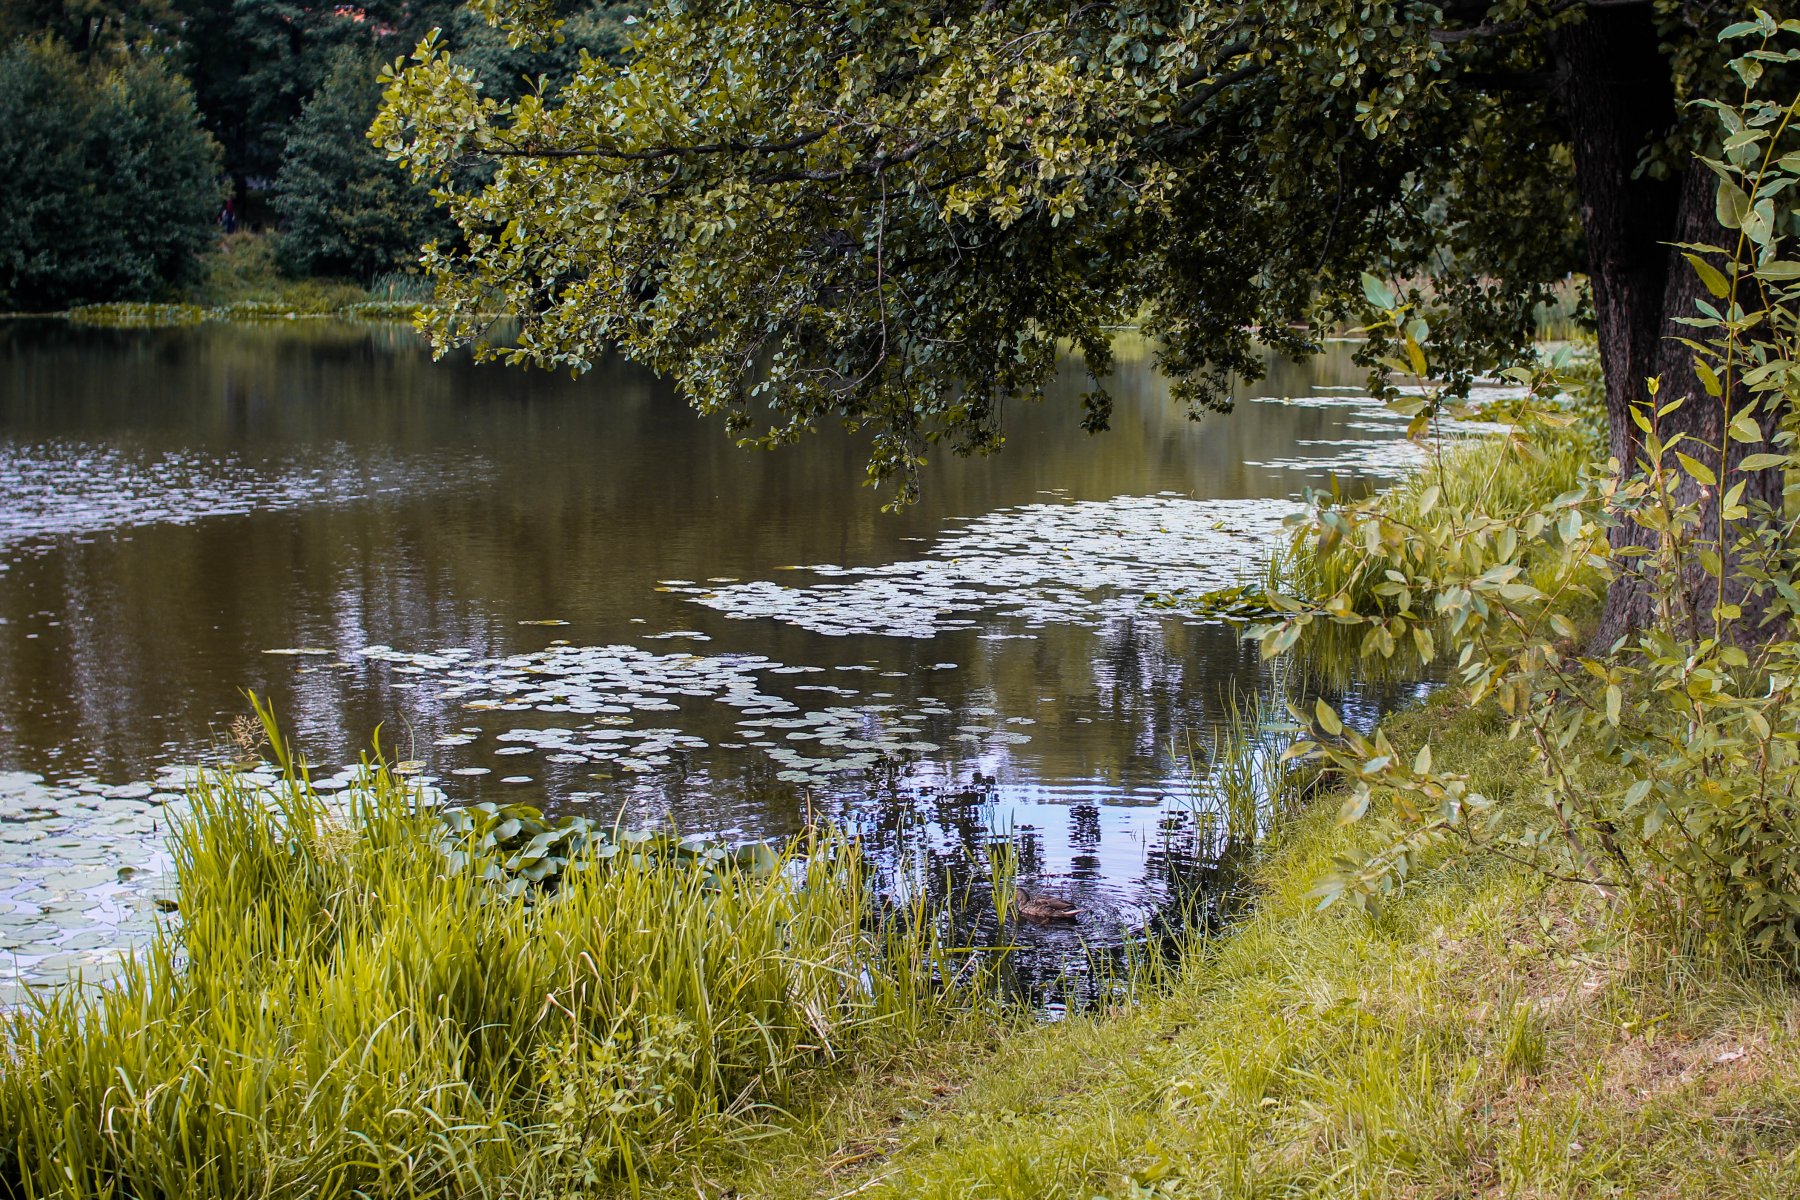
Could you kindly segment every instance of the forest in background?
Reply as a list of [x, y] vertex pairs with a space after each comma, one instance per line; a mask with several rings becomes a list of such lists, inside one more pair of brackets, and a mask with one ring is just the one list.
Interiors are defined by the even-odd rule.
[[265, 231], [275, 265], [285, 277], [341, 279], [363, 286], [412, 267], [422, 242], [454, 233], [426, 192], [365, 139], [381, 100], [381, 71], [434, 29], [478, 72], [487, 93], [507, 98], [539, 85], [553, 91], [579, 67], [583, 54], [618, 62], [642, 3], [565, 3], [564, 40], [542, 51], [509, 47], [506, 36], [453, 0], [308, 6], [271, 0], [0, 0], [0, 173], [9, 194], [0, 208], [0, 310], [51, 311], [91, 303], [183, 299], [203, 281], [207, 257], [230, 231]]

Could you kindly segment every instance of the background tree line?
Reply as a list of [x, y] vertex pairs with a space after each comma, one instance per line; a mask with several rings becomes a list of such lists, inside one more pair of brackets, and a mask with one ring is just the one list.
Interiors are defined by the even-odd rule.
[[641, 4], [572, 0], [561, 5], [565, 38], [544, 50], [520, 49], [453, 0], [304, 5], [274, 0], [0, 0], [0, 308], [18, 311], [56, 310], [78, 303], [167, 298], [192, 284], [223, 226], [273, 230], [279, 266], [288, 274], [345, 277], [361, 283], [413, 263], [423, 242], [456, 231], [440, 218], [427, 192], [365, 140], [381, 98], [380, 70], [434, 29], [477, 71], [488, 94], [511, 98], [542, 81], [552, 91], [574, 71], [583, 52], [617, 62]]

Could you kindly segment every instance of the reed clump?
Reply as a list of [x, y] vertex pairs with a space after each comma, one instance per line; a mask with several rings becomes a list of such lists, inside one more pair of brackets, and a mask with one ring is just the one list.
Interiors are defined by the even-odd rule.
[[191, 815], [172, 831], [179, 916], [106, 990], [60, 989], [5, 1015], [0, 1080], [0, 1195], [40, 1197], [551, 1196], [596, 1190], [636, 1194], [679, 1156], [727, 1148], [757, 1133], [798, 1086], [847, 1056], [890, 1050], [924, 1034], [968, 996], [950, 985], [930, 913], [884, 915], [876, 909], [856, 844], [831, 834], [814, 835], [748, 867], [643, 841], [586, 869], [560, 871], [552, 887], [501, 888], [481, 861], [454, 861], [441, 846], [442, 823], [404, 782], [375, 765], [347, 805], [329, 806], [274, 738], [286, 781], [271, 794], [220, 772], [194, 787]]

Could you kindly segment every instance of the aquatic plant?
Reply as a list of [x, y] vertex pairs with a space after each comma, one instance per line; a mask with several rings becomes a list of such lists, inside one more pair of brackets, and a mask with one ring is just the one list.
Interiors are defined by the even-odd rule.
[[1200, 851], [1213, 860], [1223, 860], [1259, 844], [1282, 818], [1292, 816], [1303, 775], [1283, 755], [1300, 730], [1261, 697], [1245, 698], [1234, 694], [1225, 698], [1224, 718], [1202, 745], [1192, 739], [1171, 749], [1188, 763], [1189, 789], [1186, 802], [1201, 838]]
[[[556, 1194], [603, 1182], [635, 1193], [679, 1152], [730, 1146], [753, 1133], [797, 1086], [846, 1056], [894, 1047], [929, 1030], [973, 992], [949, 979], [930, 913], [879, 914], [857, 844], [828, 832], [745, 857], [551, 822], [524, 839], [529, 813], [441, 814], [420, 803], [418, 791], [376, 762], [343, 801], [320, 795], [270, 724], [282, 780], [270, 791], [227, 771], [202, 776], [172, 837], [179, 914], [107, 989], [44, 991], [4, 1018], [0, 1087], [0, 1192], [11, 1195], [159, 1197]], [[555, 875], [555, 887], [516, 884]]]

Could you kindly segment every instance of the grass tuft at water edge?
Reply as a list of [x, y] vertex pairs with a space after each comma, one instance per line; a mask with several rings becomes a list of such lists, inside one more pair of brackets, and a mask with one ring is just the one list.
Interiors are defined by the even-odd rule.
[[758, 1135], [788, 1097], [841, 1061], [914, 1043], [974, 995], [954, 982], [932, 913], [879, 911], [856, 843], [830, 832], [802, 838], [748, 869], [645, 847], [558, 877], [553, 890], [499, 888], [473, 863], [455, 866], [439, 846], [440, 822], [404, 781], [374, 764], [348, 804], [326, 803], [275, 738], [285, 781], [271, 793], [222, 771], [199, 780], [190, 813], [172, 832], [179, 914], [108, 988], [46, 991], [4, 1017], [5, 1052], [0, 1068], [0, 1195], [140, 1198], [561, 1195], [598, 1188], [636, 1194], [683, 1156], [728, 1149]]

